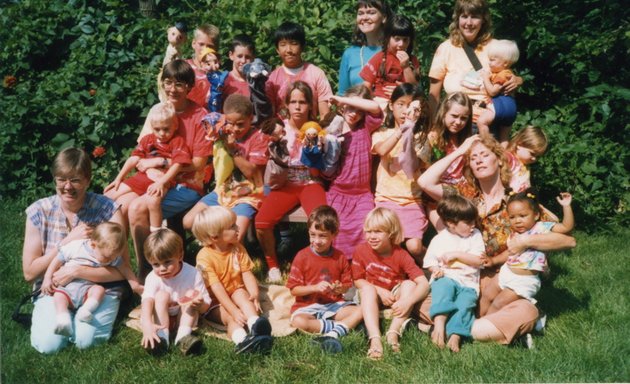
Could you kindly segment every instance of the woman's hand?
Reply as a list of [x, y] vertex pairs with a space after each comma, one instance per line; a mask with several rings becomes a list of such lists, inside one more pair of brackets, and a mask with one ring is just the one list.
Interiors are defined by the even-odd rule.
[[70, 282], [78, 277], [77, 274], [81, 267], [82, 266], [73, 266], [65, 265], [54, 272], [51, 280], [55, 286], [65, 286]]
[[41, 292], [47, 295], [53, 296], [52, 295], [54, 294], [54, 290], [55, 286], [54, 285], [51, 277], [45, 277], [42, 283], [41, 288]]
[[121, 181], [120, 179], [116, 178], [113, 182], [107, 185], [103, 191], [103, 193], [106, 193], [111, 190], [118, 191]]
[[61, 246], [66, 245], [72, 241], [77, 240], [86, 239], [90, 237], [93, 230], [93, 227], [85, 223], [80, 223], [72, 229], [68, 235], [58, 244]]
[[512, 238], [508, 239], [507, 243], [508, 249], [510, 255], [516, 255], [520, 254], [525, 251], [528, 247], [527, 242], [529, 238], [529, 235], [520, 234], [522, 235], [512, 237]]
[[395, 317], [403, 317], [408, 315], [413, 305], [413, 302], [409, 302], [411, 301], [401, 298], [395, 302], [391, 305], [392, 313]]
[[523, 80], [522, 77], [521, 77], [514, 75], [503, 84], [504, 95], [508, 95], [512, 93], [518, 89], [523, 84]]
[[465, 139], [463, 143], [455, 150], [457, 151], [459, 155], [463, 155], [469, 151], [473, 144], [480, 140], [479, 134], [475, 134]]

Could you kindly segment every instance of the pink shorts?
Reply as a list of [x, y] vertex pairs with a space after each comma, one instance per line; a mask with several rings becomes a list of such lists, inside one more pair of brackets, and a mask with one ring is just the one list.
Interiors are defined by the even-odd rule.
[[424, 205], [410, 204], [403, 206], [390, 202], [376, 201], [375, 206], [380, 207], [387, 208], [395, 212], [399, 216], [403, 231], [403, 238], [408, 239], [413, 238], [422, 239], [423, 236], [428, 226], [428, 220], [426, 215]]

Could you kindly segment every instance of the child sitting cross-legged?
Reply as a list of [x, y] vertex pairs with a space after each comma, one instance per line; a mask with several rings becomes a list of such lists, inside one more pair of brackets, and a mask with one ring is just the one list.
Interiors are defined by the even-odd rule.
[[196, 324], [200, 313], [205, 313], [210, 307], [211, 301], [200, 273], [192, 266], [183, 261], [183, 242], [180, 236], [170, 229], [159, 229], [151, 234], [145, 241], [144, 246], [145, 257], [152, 267], [152, 271], [146, 276], [144, 292], [142, 296], [141, 324], [143, 336], [142, 345], [148, 352], [160, 352], [168, 348], [170, 341], [170, 332], [177, 329], [175, 343], [184, 355], [197, 354], [201, 352], [202, 342], [198, 337], [192, 335], [192, 329]]
[[197, 268], [201, 271], [206, 285], [213, 299], [214, 305], [208, 312], [207, 319], [227, 326], [228, 335], [236, 345], [235, 353], [256, 352], [266, 353], [272, 349], [271, 323], [265, 318], [259, 316], [260, 310], [258, 283], [252, 271], [253, 264], [245, 248], [238, 240], [239, 229], [236, 223], [236, 215], [229, 209], [219, 206], [211, 206], [198, 213], [193, 222], [192, 231], [197, 240], [203, 245], [197, 256]]
[[412, 257], [400, 247], [403, 237], [400, 221], [394, 212], [385, 208], [379, 207], [374, 209], [367, 215], [364, 226], [365, 237], [367, 242], [358, 246], [354, 253], [352, 261], [352, 273], [356, 286], [360, 291], [360, 300], [365, 324], [369, 339], [369, 349], [366, 357], [373, 360], [379, 360], [384, 356], [379, 324], [379, 310], [380, 306], [391, 308], [393, 316], [389, 329], [386, 333], [387, 342], [393, 352], [400, 352], [399, 339], [403, 325], [408, 318], [412, 307], [418, 302], [427, 296], [429, 288], [428, 282], [420, 268], [416, 265]]
[[339, 225], [339, 219], [335, 210], [331, 206], [323, 205], [313, 210], [309, 216], [307, 224], [310, 242], [310, 246], [298, 252], [293, 261], [287, 283], [292, 295], [297, 298], [292, 308], [291, 325], [306, 332], [324, 335], [314, 339], [315, 343], [319, 344], [324, 351], [332, 353], [342, 352], [342, 345], [337, 338], [344, 336], [361, 322], [362, 318], [361, 308], [352, 303], [343, 299], [343, 295], [352, 285], [352, 279], [350, 263], [343, 254], [331, 245], [338, 231]]
[[433, 238], [427, 250], [424, 260], [424, 267], [431, 271], [431, 286], [432, 298], [430, 310], [430, 315], [434, 323], [434, 328], [431, 335], [433, 343], [442, 349], [445, 345], [445, 331], [448, 338], [448, 348], [454, 352], [459, 352], [462, 337], [470, 337], [479, 290], [480, 272], [484, 259], [485, 248], [482, 236], [479, 230], [474, 227], [478, 214], [476, 206], [469, 200], [458, 195], [447, 195], [438, 203], [437, 212], [446, 227]]

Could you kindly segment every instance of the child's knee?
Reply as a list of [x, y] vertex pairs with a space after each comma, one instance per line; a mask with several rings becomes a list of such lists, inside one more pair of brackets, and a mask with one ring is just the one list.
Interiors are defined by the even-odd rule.
[[58, 335], [51, 332], [51, 333], [45, 335], [38, 332], [34, 332], [31, 329], [31, 343], [32, 347], [40, 353], [45, 354], [53, 354], [58, 352], [67, 346], [68, 342], [68, 337]]

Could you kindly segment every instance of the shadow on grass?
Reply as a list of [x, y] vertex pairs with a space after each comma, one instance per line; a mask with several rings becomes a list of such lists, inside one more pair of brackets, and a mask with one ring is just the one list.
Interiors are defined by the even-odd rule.
[[540, 291], [537, 296], [538, 301], [537, 306], [550, 317], [556, 317], [564, 313], [570, 313], [588, 309], [591, 300], [591, 296], [588, 292], [582, 297], [577, 297], [568, 289], [556, 287], [554, 283], [558, 277], [570, 274], [570, 272], [562, 265], [550, 262], [550, 275], [542, 275], [542, 286]]

